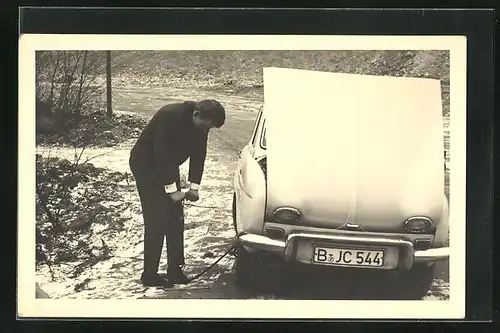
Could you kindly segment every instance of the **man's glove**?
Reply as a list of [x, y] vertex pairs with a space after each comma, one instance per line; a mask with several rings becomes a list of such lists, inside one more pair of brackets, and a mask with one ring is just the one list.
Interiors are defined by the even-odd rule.
[[181, 201], [185, 199], [186, 195], [186, 194], [180, 191], [177, 191], [170, 194], [169, 194], [171, 199], [176, 203]]
[[199, 200], [199, 197], [198, 190], [190, 189], [185, 193], [185, 199], [194, 202]]

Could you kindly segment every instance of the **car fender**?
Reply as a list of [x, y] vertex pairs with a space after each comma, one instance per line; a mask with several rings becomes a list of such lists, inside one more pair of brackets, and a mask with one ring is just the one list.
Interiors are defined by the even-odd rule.
[[446, 195], [444, 195], [444, 201], [441, 215], [439, 223], [437, 226], [434, 239], [433, 246], [435, 248], [444, 247], [448, 245], [449, 231], [449, 203], [448, 199]]
[[263, 171], [251, 152], [251, 146], [247, 146], [242, 150], [234, 178], [234, 183], [236, 202], [236, 223], [237, 231], [256, 234], [260, 234], [263, 228], [266, 198], [266, 182]]

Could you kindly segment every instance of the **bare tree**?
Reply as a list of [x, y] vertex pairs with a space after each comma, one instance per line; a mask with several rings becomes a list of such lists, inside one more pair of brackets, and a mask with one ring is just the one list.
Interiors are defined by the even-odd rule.
[[112, 106], [112, 90], [111, 69], [111, 51], [106, 51], [106, 80], [107, 86], [106, 84], [107, 102], [107, 113], [110, 118], [113, 115]]
[[38, 51], [36, 57], [37, 119], [50, 118], [55, 131], [62, 131], [80, 120], [82, 114], [94, 111], [101, 106], [104, 87], [99, 81], [104, 71], [104, 52], [100, 51]]

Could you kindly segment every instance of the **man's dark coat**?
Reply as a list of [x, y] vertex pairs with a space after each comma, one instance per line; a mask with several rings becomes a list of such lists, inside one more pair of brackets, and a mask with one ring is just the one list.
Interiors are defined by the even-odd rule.
[[137, 171], [146, 173], [164, 185], [173, 184], [178, 176], [178, 167], [190, 157], [188, 182], [200, 184], [202, 177], [205, 162], [208, 132], [202, 133], [194, 128], [192, 117], [194, 110], [195, 102], [185, 102], [165, 106], [158, 111], [144, 129], [131, 152], [131, 163]]
[[144, 253], [144, 270], [143, 275], [156, 275], [165, 236], [167, 243], [167, 255], [168, 265], [184, 265], [183, 238], [184, 224], [181, 203], [176, 204], [165, 192], [164, 186], [175, 183], [180, 191], [179, 167], [190, 157], [188, 182], [197, 184], [201, 182], [206, 154], [208, 132], [201, 132], [195, 128], [193, 122], [194, 102], [185, 102], [165, 106], [158, 111], [144, 129], [131, 151], [130, 166], [135, 178], [141, 202], [145, 226]]

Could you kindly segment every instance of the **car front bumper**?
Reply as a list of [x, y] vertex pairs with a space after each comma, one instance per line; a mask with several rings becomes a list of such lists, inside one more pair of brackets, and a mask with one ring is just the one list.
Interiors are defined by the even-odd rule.
[[253, 234], [244, 234], [239, 236], [239, 240], [242, 245], [248, 248], [278, 255], [289, 261], [296, 260], [305, 263], [310, 263], [310, 253], [307, 249], [312, 248], [312, 244], [317, 243], [353, 246], [374, 247], [374, 248], [381, 247], [389, 249], [396, 253], [393, 262], [389, 261], [382, 269], [394, 269], [398, 268], [408, 270], [412, 267], [414, 263], [429, 263], [449, 259], [449, 247], [433, 248], [426, 250], [415, 250], [412, 242], [397, 238], [355, 235], [343, 235], [321, 234], [299, 232], [289, 234], [286, 240], [277, 240], [269, 238], [265, 236]]

